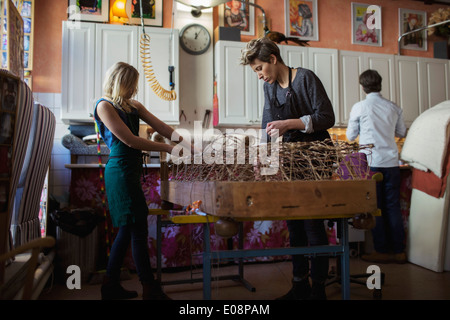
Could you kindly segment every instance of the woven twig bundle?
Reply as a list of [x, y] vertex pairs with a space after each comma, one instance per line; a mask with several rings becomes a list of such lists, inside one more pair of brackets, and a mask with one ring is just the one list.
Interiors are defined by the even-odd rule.
[[171, 180], [190, 182], [198, 181], [273, 181], [318, 180], [343, 179], [367, 179], [369, 175], [369, 169], [364, 152], [369, 153], [373, 145], [361, 146], [357, 143], [351, 143], [344, 141], [334, 141], [330, 140], [307, 142], [283, 142], [272, 144], [255, 144], [250, 136], [224, 135], [214, 140], [204, 148], [201, 155], [197, 154], [181, 161], [169, 162]]

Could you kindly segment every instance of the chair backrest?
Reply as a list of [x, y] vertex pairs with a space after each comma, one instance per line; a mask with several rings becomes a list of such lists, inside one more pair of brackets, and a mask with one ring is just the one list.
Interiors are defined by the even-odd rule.
[[[33, 100], [32, 92], [25, 82], [18, 80], [16, 80], [18, 84], [18, 89], [15, 93], [16, 103], [15, 129], [13, 138], [12, 163], [11, 173], [9, 181], [9, 187], [7, 212], [2, 213], [2, 216], [0, 220], [0, 255], [5, 252], [11, 250], [11, 236], [9, 230], [16, 191], [19, 181], [26, 152], [26, 148], [29, 138], [32, 120]], [[13, 81], [13, 76], [8, 71], [0, 70], [0, 74], [1, 82]]]
[[42, 191], [49, 166], [53, 144], [56, 122], [54, 114], [46, 107], [34, 102], [33, 120], [24, 163], [18, 185], [16, 194], [11, 228], [15, 247], [19, 246], [41, 236], [40, 231], [40, 222], [39, 218], [40, 202]]

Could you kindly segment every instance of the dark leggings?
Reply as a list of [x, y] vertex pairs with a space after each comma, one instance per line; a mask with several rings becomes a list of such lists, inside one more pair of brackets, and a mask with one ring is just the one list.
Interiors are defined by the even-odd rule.
[[[290, 236], [290, 247], [302, 247], [309, 246], [328, 245], [328, 239], [325, 228], [323, 219], [314, 219], [310, 220], [286, 220]], [[329, 266], [329, 258], [326, 256], [317, 256], [311, 259], [311, 277], [313, 281], [322, 282], [327, 279]], [[292, 255], [293, 269], [293, 276], [295, 277], [304, 278], [309, 272], [309, 263], [308, 258], [303, 255]]]
[[149, 283], [155, 281], [151, 268], [148, 250], [148, 231], [147, 222], [143, 223], [137, 223], [121, 226], [115, 239], [112, 246], [106, 272], [107, 276], [112, 280], [118, 281], [120, 278], [120, 270], [123, 264], [124, 259], [131, 241], [132, 254], [134, 262], [136, 266], [137, 272], [139, 279], [142, 283]]

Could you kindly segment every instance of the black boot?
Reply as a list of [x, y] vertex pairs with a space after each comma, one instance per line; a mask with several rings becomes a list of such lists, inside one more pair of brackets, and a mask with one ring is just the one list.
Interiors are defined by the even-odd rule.
[[305, 300], [309, 298], [311, 292], [311, 288], [308, 277], [304, 279], [299, 281], [292, 281], [292, 287], [289, 292], [282, 296], [276, 299], [277, 300]]
[[322, 282], [312, 281], [312, 285], [311, 292], [309, 299], [310, 300], [327, 300], [326, 294], [325, 291], [325, 286], [324, 282]]
[[135, 291], [130, 291], [125, 289], [120, 285], [119, 281], [115, 281], [108, 278], [110, 277], [105, 276], [101, 289], [101, 294], [102, 300], [113, 300], [132, 299], [137, 297], [138, 293]]
[[142, 283], [143, 289], [142, 299], [145, 300], [172, 300], [171, 298], [166, 295], [163, 291], [161, 286], [159, 282], [155, 281], [153, 281], [149, 283]]

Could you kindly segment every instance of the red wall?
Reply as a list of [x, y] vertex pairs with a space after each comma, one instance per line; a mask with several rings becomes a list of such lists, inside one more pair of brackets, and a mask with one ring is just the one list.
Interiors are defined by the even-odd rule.
[[[424, 5], [423, 1], [403, 0], [386, 0], [356, 1], [364, 3], [378, 5], [382, 7], [382, 47], [376, 47], [351, 44], [351, 0], [318, 0], [319, 24], [319, 41], [311, 41], [310, 45], [314, 47], [336, 48], [342, 50], [361, 51], [393, 54], [397, 54], [398, 24], [398, 8], [406, 8], [425, 11], [431, 13], [443, 5]], [[62, 21], [67, 19], [67, 1], [57, 0], [37, 0], [35, 11], [34, 59], [33, 64], [33, 92], [61, 92], [61, 61]], [[284, 0], [255, 0], [257, 4], [263, 7], [270, 22], [271, 30], [285, 33], [284, 16]], [[428, 51], [401, 50], [403, 55], [433, 57], [432, 41], [439, 40], [434, 36], [430, 36], [428, 44]], [[172, 0], [165, 0], [163, 11], [163, 27], [171, 28]], [[242, 41], [248, 41], [255, 37], [247, 36], [241, 36]], [[255, 15], [260, 17], [261, 11], [255, 7]], [[217, 25], [217, 8], [215, 8], [215, 25]], [[111, 4], [115, 1], [110, 0]]]

